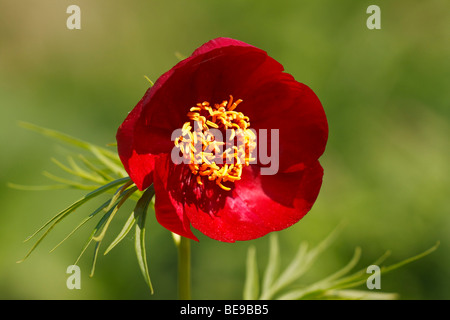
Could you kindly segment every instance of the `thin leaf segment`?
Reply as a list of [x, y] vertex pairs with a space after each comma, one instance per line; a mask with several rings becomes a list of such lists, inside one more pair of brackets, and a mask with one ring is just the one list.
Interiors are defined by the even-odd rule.
[[61, 186], [68, 186], [86, 190], [94, 189], [50, 219], [24, 241], [28, 241], [43, 232], [23, 258], [18, 263], [23, 262], [47, 236], [54, 227], [64, 219], [91, 200], [108, 193], [113, 194], [105, 201], [87, 216], [66, 236], [53, 248], [51, 252], [57, 248], [88, 222], [100, 213], [102, 216], [93, 229], [74, 264], [77, 264], [90, 245], [94, 243], [94, 251], [90, 276], [93, 276], [101, 244], [110, 225], [119, 210], [128, 199], [138, 200], [129, 218], [125, 223], [122, 229], [105, 251], [105, 255], [124, 239], [134, 226], [136, 230], [136, 243], [135, 247], [138, 264], [152, 294], [153, 289], [150, 279], [146, 255], [145, 240], [145, 224], [148, 208], [154, 196], [154, 189], [152, 185], [142, 193], [128, 176], [122, 171], [116, 169], [121, 165], [119, 158], [108, 150], [63, 134], [59, 132], [24, 123], [24, 127], [64, 142], [72, 146], [89, 151], [102, 166], [100, 168], [95, 166], [81, 154], [78, 155], [87, 168], [81, 168], [72, 157], [68, 158], [70, 168], [53, 158], [55, 164], [76, 179], [82, 179], [81, 183], [48, 174], [46, 176], [61, 183]]

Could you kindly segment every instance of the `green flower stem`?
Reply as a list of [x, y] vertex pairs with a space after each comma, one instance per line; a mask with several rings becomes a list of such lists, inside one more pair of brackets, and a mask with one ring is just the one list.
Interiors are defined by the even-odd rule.
[[191, 282], [190, 275], [191, 271], [190, 244], [190, 239], [174, 235], [174, 238], [178, 248], [178, 291], [180, 300], [191, 300]]

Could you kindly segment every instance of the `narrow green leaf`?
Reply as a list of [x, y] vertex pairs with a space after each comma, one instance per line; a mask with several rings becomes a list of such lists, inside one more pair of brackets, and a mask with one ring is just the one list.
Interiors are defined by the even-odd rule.
[[90, 277], [93, 277], [95, 270], [96, 263], [101, 242], [102, 238], [97, 241], [95, 239], [96, 234], [103, 231], [107, 222], [110, 218], [113, 213], [115, 213], [126, 200], [133, 191], [132, 189], [128, 189], [122, 193], [119, 198], [113, 198], [117, 200], [111, 206], [111, 200], [107, 201], [107, 206], [102, 210], [107, 211], [102, 217], [93, 230], [90, 235], [75, 263], [74, 264], [76, 265], [81, 257], [84, 253], [92, 241], [95, 241], [96, 243], [94, 250], [94, 254], [93, 256]]
[[308, 253], [306, 264], [308, 265], [308, 267], [313, 264], [320, 255], [322, 253], [333, 244], [342, 228], [343, 228], [343, 224], [342, 224], [337, 227], [323, 240]]
[[56, 139], [67, 144], [87, 150], [91, 150], [92, 147], [97, 148], [101, 153], [109, 158], [114, 159], [118, 159], [118, 155], [105, 148], [99, 147], [93, 144], [71, 136], [55, 130], [49, 129], [42, 127], [26, 122], [21, 121], [19, 124], [22, 127], [34, 131], [43, 135], [49, 137]]
[[259, 278], [258, 267], [256, 257], [256, 250], [254, 246], [250, 246], [248, 250], [246, 268], [246, 278], [244, 288], [243, 296], [244, 300], [254, 300], [258, 299], [259, 293]]
[[439, 247], [440, 243], [438, 240], [435, 245], [423, 252], [412, 257], [406, 259], [400, 262], [390, 266], [381, 268], [381, 272], [384, 274], [397, 269], [407, 264], [411, 263], [420, 259], [430, 254], [435, 251]]
[[83, 155], [79, 154], [78, 156], [81, 160], [85, 166], [100, 176], [106, 181], [110, 181], [115, 179], [107, 173], [106, 170], [102, 170], [98, 168], [90, 161], [85, 157]]
[[185, 55], [177, 51], [177, 52], [174, 53], [176, 58], [180, 61], [186, 59], [188, 56]]
[[283, 272], [276, 280], [270, 288], [270, 290], [267, 290], [261, 299], [266, 300], [271, 299], [281, 290], [299, 278], [306, 272], [306, 267], [304, 263], [305, 259], [307, 255], [308, 244], [306, 242], [302, 242], [299, 247], [299, 248], [295, 257], [288, 266]]
[[336, 272], [328, 277], [320, 281], [321, 283], [325, 284], [340, 278], [344, 276], [352, 270], [356, 265], [359, 261], [361, 256], [361, 248], [356, 246], [354, 254], [352, 258], [348, 263], [348, 264], [341, 269]]
[[90, 220], [94, 217], [100, 212], [105, 210], [110, 204], [110, 200], [109, 200], [105, 202], [87, 217], [82, 220], [68, 235], [53, 248], [50, 252], [52, 252], [57, 248], [71, 236], [79, 229]]
[[[308, 299], [316, 297], [326, 296], [332, 292], [336, 290], [341, 290], [346, 289], [353, 288], [366, 284], [368, 276], [365, 268], [352, 275], [336, 280], [328, 285], [327, 288], [323, 288], [319, 290], [309, 292], [301, 297], [303, 299]], [[416, 261], [428, 255], [437, 249], [439, 245], [439, 241], [438, 243], [429, 249], [415, 256], [411, 257], [393, 265], [386, 267], [381, 267], [380, 274], [385, 274], [388, 272], [392, 271], [412, 262]], [[388, 254], [384, 254], [379, 260], [380, 261], [384, 260], [387, 255]]]
[[53, 138], [60, 141], [72, 146], [80, 148], [91, 152], [102, 162], [109, 167], [112, 167], [114, 172], [118, 173], [120, 177], [127, 177], [126, 171], [122, 167], [122, 165], [117, 153], [102, 147], [97, 146], [93, 144], [77, 138], [71, 136], [55, 130], [49, 129], [25, 122], [19, 122], [19, 125], [25, 128], [41, 134], [48, 137]]
[[[107, 200], [107, 204], [103, 210], [106, 211], [106, 212], [94, 228], [91, 233], [82, 249], [82, 250], [75, 262], [74, 265], [77, 265], [80, 259], [93, 240], [93, 239], [95, 235], [102, 227], [115, 208], [118, 203], [117, 203], [108, 210], [106, 210], [106, 207], [109, 207], [110, 203], [110, 199], [108, 202]], [[94, 265], [96, 260], [96, 256], [94, 253], [93, 266], [91, 269], [91, 275], [92, 273], [92, 269], [96, 269]]]
[[[350, 287], [355, 287], [354, 283], [361, 283], [361, 284], [365, 282], [367, 276], [366, 269], [362, 269], [356, 272], [355, 272], [351, 275], [342, 278], [338, 280], [336, 280], [340, 285], [341, 286], [345, 284], [346, 283], [353, 283]], [[391, 253], [388, 249], [384, 254], [371, 264], [374, 265], [380, 265], [388, 258]], [[336, 283], [330, 287], [337, 288]]]
[[333, 290], [328, 292], [327, 291], [327, 295], [323, 297], [327, 299], [340, 300], [338, 299], [347, 300], [394, 300], [398, 298], [398, 294], [394, 293], [382, 292], [376, 292], [364, 290]]
[[144, 77], [149, 83], [151, 88], [154, 84], [154, 83], [148, 76], [144, 75]]
[[272, 233], [270, 236], [270, 241], [269, 258], [268, 262], [264, 276], [263, 282], [262, 295], [263, 296], [269, 291], [275, 280], [277, 276], [279, 271], [280, 261], [280, 254], [279, 250], [278, 237], [276, 233]]
[[105, 251], [104, 254], [105, 255], [111, 251], [115, 246], [123, 240], [135, 224], [136, 220], [135, 216], [135, 212], [132, 212], [118, 235], [109, 246]]
[[[360, 285], [365, 283], [367, 279], [366, 269], [363, 269], [345, 278], [342, 278], [333, 283], [333, 289], [339, 289], [352, 288]], [[420, 259], [428, 255], [433, 252], [439, 247], [440, 243], [438, 241], [434, 246], [419, 254], [387, 267], [380, 267], [380, 274], [385, 274], [389, 272], [399, 268], [407, 264], [411, 263]], [[382, 262], [376, 262], [375, 265], [378, 265]], [[383, 257], [388, 255], [385, 254]]]
[[109, 210], [116, 202], [118, 200], [123, 197], [128, 196], [126, 197], [131, 196], [127, 193], [132, 193], [137, 190], [136, 186], [127, 190], [126, 189], [130, 186], [134, 184], [132, 180], [130, 178], [129, 181], [128, 181], [119, 188], [118, 188], [113, 196], [110, 200], [110, 204], [107, 208], [106, 210]]
[[59, 177], [50, 173], [44, 170], [43, 175], [46, 177], [54, 181], [71, 187], [72, 188], [83, 190], [94, 190], [98, 188], [99, 184], [94, 185], [90, 185], [81, 183], [67, 179]]
[[279, 291], [288, 286], [300, 278], [303, 274], [307, 272], [322, 252], [333, 243], [338, 233], [342, 228], [342, 224], [336, 228], [323, 240], [314, 248], [308, 252], [308, 245], [306, 242], [302, 242], [295, 257], [288, 266], [282, 273], [267, 290], [267, 288], [261, 296], [261, 299], [272, 299]]
[[65, 209], [60, 212], [48, 221], [35, 232], [24, 241], [29, 240], [39, 233], [48, 226], [50, 226], [39, 239], [35, 243], [30, 250], [22, 260], [18, 261], [18, 263], [23, 262], [35, 249], [40, 243], [58, 223], [79, 207], [88, 201], [96, 197], [112, 188], [131, 180], [128, 177], [115, 180], [89, 193]]
[[109, 157], [108, 157], [102, 152], [101, 148], [95, 146], [91, 146], [89, 149], [103, 164], [113, 172], [120, 176], [127, 176], [126, 172], [121, 164], [118, 164]]
[[[94, 250], [92, 265], [90, 274], [90, 278], [94, 276], [96, 264], [101, 243], [108, 228], [110, 223], [117, 212], [123, 204], [129, 197], [138, 187], [134, 187], [129, 189], [125, 191], [121, 190], [120, 194], [124, 196], [112, 206], [108, 212], [102, 219], [98, 225], [95, 231], [90, 238], [88, 244], [92, 241], [95, 241], [96, 243]], [[96, 237], [95, 234], [100, 229], [100, 234]]]
[[24, 191], [41, 191], [54, 190], [67, 189], [72, 188], [72, 186], [64, 184], [47, 185], [37, 186], [33, 186], [23, 185], [12, 183], [7, 183], [8, 187], [11, 188]]
[[[95, 175], [93, 175], [85, 170], [79, 166], [73, 157], [69, 155], [68, 157], [67, 155], [67, 160], [70, 166], [71, 166], [71, 170], [76, 174], [74, 175], [80, 175], [78, 176], [84, 177], [84, 175], [86, 175], [88, 179], [93, 177], [97, 179], [101, 177], [99, 177]], [[103, 180], [102, 182], [104, 182]]]
[[352, 270], [359, 260], [361, 255], [361, 248], [357, 247], [352, 258], [347, 265], [333, 274], [323, 279], [304, 288], [296, 290], [293, 290], [280, 296], [278, 299], [283, 300], [296, 300], [300, 299], [305, 296], [310, 295], [313, 293], [322, 292], [328, 290], [328, 288], [332, 287], [332, 281], [339, 278], [343, 276]]
[[91, 277], [93, 277], [95, 272], [95, 270], [98, 254], [100, 247], [101, 241], [97, 241], [95, 244], [93, 257], [92, 262], [91, 271], [89, 275]]
[[136, 220], [135, 237], [135, 249], [139, 266], [141, 271], [148, 286], [150, 290], [151, 294], [153, 294], [153, 288], [148, 270], [148, 266], [146, 254], [145, 241], [145, 223], [148, 207], [150, 202], [154, 195], [154, 190], [152, 185], [144, 192], [141, 198], [137, 201], [136, 207], [134, 211]]
[[[59, 243], [49, 252], [52, 252], [58, 247], [72, 235], [80, 228], [99, 213], [99, 212], [104, 211], [111, 211], [110, 214], [112, 214], [115, 207], [118, 206], [120, 207], [124, 201], [125, 202], [137, 189], [137, 187], [134, 187], [124, 192], [118, 192], [114, 195], [112, 199], [110, 199], [105, 202], [87, 217], [81, 221], [81, 223], [77, 226]], [[131, 184], [127, 183], [119, 189], [119, 191], [125, 188]], [[121, 199], [124, 198], [121, 202], [116, 202]]]
[[[136, 186], [135, 186], [125, 191], [126, 192], [120, 200], [108, 219], [107, 220], [104, 227], [103, 228], [101, 233], [93, 238], [95, 241], [99, 241], [103, 240], [104, 237], [109, 226], [115, 215], [122, 205], [137, 188]], [[119, 193], [122, 194], [122, 192]]]
[[71, 157], [68, 157], [69, 160], [68, 160], [72, 167], [71, 169], [56, 159], [54, 158], [51, 159], [53, 163], [54, 163], [60, 168], [66, 172], [70, 174], [89, 181], [94, 182], [98, 184], [102, 184], [106, 183], [106, 181], [100, 177], [96, 175], [89, 174], [89, 173], [81, 169], [74, 161]]
[[86, 202], [96, 197], [112, 188], [124, 183], [130, 181], [130, 178], [126, 177], [128, 178], [123, 178], [115, 180], [89, 193], [68, 207], [56, 215], [48, 221], [34, 233], [25, 240], [26, 242], [32, 238], [46, 227], [52, 222], [63, 216], [68, 213], [74, 210]]

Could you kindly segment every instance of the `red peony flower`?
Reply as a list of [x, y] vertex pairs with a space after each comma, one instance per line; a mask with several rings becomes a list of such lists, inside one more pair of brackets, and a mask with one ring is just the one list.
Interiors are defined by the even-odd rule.
[[[298, 82], [289, 74], [283, 72], [284, 68], [264, 51], [241, 41], [225, 38], [216, 38], [196, 49], [192, 55], [161, 76], [129, 114], [117, 131], [118, 153], [130, 177], [141, 191], [153, 185], [155, 192], [155, 211], [158, 222], [167, 229], [182, 236], [198, 240], [191, 230], [191, 226], [213, 239], [229, 242], [254, 239], [273, 231], [282, 230], [298, 222], [312, 207], [318, 195], [322, 182], [323, 170], [318, 160], [324, 151], [328, 135], [327, 120], [320, 101], [310, 88]], [[262, 147], [277, 153], [265, 158], [260, 158]], [[273, 165], [277, 172], [268, 170]], [[273, 163], [267, 163], [267, 159], [272, 159]]]

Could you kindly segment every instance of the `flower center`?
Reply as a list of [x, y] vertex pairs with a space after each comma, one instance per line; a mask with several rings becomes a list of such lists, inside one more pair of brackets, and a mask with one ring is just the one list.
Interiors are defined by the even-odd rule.
[[243, 101], [239, 99], [233, 102], [233, 98], [230, 94], [230, 99], [219, 104], [211, 105], [206, 101], [195, 105], [187, 114], [189, 121], [185, 122], [182, 128], [182, 134], [174, 140], [175, 145], [181, 152], [198, 184], [203, 185], [203, 179], [215, 181], [218, 186], [227, 191], [232, 189], [224, 184], [226, 182], [234, 182], [241, 179], [243, 165], [248, 166], [253, 159], [252, 154], [256, 147], [256, 135], [250, 128], [249, 118], [242, 113], [233, 110]]

